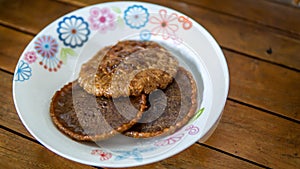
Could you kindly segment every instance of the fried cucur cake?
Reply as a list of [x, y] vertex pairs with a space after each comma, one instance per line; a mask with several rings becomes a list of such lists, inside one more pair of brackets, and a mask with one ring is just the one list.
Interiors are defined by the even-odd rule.
[[83, 87], [88, 93], [92, 94], [96, 92], [95, 83], [95, 78], [98, 67], [102, 60], [105, 55], [110, 48], [109, 46], [103, 48], [99, 51], [98, 51], [96, 55], [94, 56], [89, 60], [81, 66], [81, 69], [79, 75], [78, 80], [77, 80], [81, 87]]
[[145, 111], [140, 121], [124, 132], [125, 135], [137, 138], [146, 138], [160, 135], [165, 134], [169, 134], [175, 132], [179, 128], [186, 124], [191, 118], [194, 114], [196, 110], [197, 106], [197, 89], [196, 84], [192, 76], [188, 71], [181, 67], [178, 70], [177, 74], [173, 81], [166, 89], [162, 90], [156, 90], [152, 92], [149, 96], [148, 101], [150, 105], [148, 105], [149, 109]]
[[58, 129], [73, 139], [81, 141], [92, 141], [103, 140], [128, 129], [136, 123], [141, 117], [146, 105], [146, 96], [142, 95], [134, 97], [111, 99], [103, 97], [96, 97], [88, 93], [80, 87], [76, 81], [66, 85], [60, 90], [56, 92], [52, 99], [50, 107], [50, 113], [52, 120]]
[[[102, 58], [100, 63], [94, 62], [89, 62], [83, 65], [78, 79], [79, 83], [87, 92], [97, 96], [111, 97], [116, 98], [122, 96], [137, 96], [143, 93], [148, 94], [157, 88], [162, 89], [166, 88], [169, 83], [171, 83], [173, 78], [176, 74], [178, 67], [178, 62], [174, 56], [156, 42], [149, 42], [128, 40], [126, 41], [121, 41], [107, 50], [106, 53]], [[85, 76], [87, 72], [91, 73], [94, 69], [93, 76]], [[104, 54], [100, 50], [99, 54]], [[100, 58], [98, 54], [97, 58]], [[90, 67], [86, 66], [90, 64]], [[91, 60], [95, 59], [95, 57]]]

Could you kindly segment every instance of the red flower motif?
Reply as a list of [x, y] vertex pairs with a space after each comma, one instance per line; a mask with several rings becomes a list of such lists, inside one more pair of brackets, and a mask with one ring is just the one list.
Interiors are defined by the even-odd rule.
[[176, 21], [178, 17], [176, 13], [172, 13], [171, 15], [167, 15], [167, 11], [165, 9], [161, 9], [159, 12], [159, 17], [152, 16], [150, 19], [150, 23], [157, 25], [151, 31], [153, 35], [160, 35], [166, 40], [170, 38], [173, 39], [177, 39], [175, 32], [179, 29], [178, 24], [175, 24], [174, 21]]
[[92, 150], [91, 154], [94, 155], [98, 155], [99, 156], [101, 161], [109, 160], [112, 156], [113, 155], [109, 152], [104, 152], [106, 151], [95, 149], [97, 150]]
[[38, 38], [35, 42], [35, 48], [37, 51], [42, 57], [51, 58], [55, 57], [56, 54], [58, 50], [58, 44], [54, 38], [50, 36], [45, 36], [45, 35], [43, 36]]
[[42, 61], [39, 62], [40, 65], [44, 67], [44, 69], [48, 70], [50, 72], [56, 72], [61, 67], [62, 63], [62, 61], [57, 58], [56, 55], [58, 51], [58, 44], [56, 40], [56, 39], [49, 35], [44, 35], [40, 37], [35, 41], [35, 45], [34, 47], [37, 53], [38, 54], [42, 56]]
[[182, 25], [183, 29], [187, 30], [191, 28], [192, 27], [192, 23], [187, 17], [181, 16], [178, 18], [178, 21], [182, 23]]

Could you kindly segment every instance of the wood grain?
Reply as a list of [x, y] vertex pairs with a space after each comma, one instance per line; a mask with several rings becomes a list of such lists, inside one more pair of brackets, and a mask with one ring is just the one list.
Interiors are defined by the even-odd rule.
[[0, 101], [1, 106], [0, 107], [0, 124], [3, 126], [27, 136], [33, 138], [26, 129], [25, 129], [18, 116], [15, 108], [12, 96], [12, 86], [13, 76], [9, 74], [2, 71], [0, 71], [0, 98], [2, 98]]
[[272, 1], [280, 3], [286, 5], [296, 7], [298, 7], [299, 9], [300, 5], [300, 0], [269, 0], [267, 1]]
[[[266, 60], [289, 67], [300, 70], [300, 57], [298, 57], [300, 50], [300, 40], [289, 37], [284, 33], [276, 31], [270, 28], [259, 25], [234, 17], [222, 14], [196, 6], [189, 5], [183, 2], [160, 0], [151, 0], [151, 2], [170, 7], [186, 14], [205, 27], [216, 39], [222, 47], [228, 48], [234, 50], [262, 59]], [[107, 0], [60, 0], [62, 1], [76, 5], [84, 6], [104, 2]], [[149, 2], [149, 0], [143, 0], [141, 1]], [[194, 1], [198, 3], [203, 1]], [[269, 9], [268, 11], [273, 11], [273, 9]], [[271, 50], [271, 53], [267, 52]]]
[[33, 37], [34, 36], [29, 35], [1, 26], [0, 27], [0, 68], [7, 71], [12, 72], [14, 72], [17, 62], [23, 51], [27, 45]]
[[76, 9], [75, 7], [69, 5], [65, 5], [59, 2], [53, 1], [41, 0], [37, 1], [33, 0], [2, 0], [0, 3], [0, 23], [11, 26], [23, 31], [36, 34], [38, 32], [47, 25], [61, 16]]
[[[48, 150], [44, 147], [38, 144], [32, 142], [0, 128], [0, 135], [3, 141], [0, 142], [0, 167], [5, 169], [12, 168], [16, 169], [19, 168], [46, 168], [44, 169], [53, 168], [94, 168], [89, 166], [80, 164], [66, 159], [59, 156]], [[188, 149], [178, 154], [173, 157], [159, 162], [144, 166], [136, 167], [145, 169], [150, 168], [173, 168], [179, 166], [182, 168], [225, 168], [234, 168], [238, 166], [242, 169], [255, 168], [259, 168], [259, 167], [241, 160], [229, 156], [204, 147], [196, 144], [194, 144]]]
[[228, 64], [230, 75], [230, 86], [229, 97], [246, 103], [252, 105], [283, 115], [296, 120], [300, 122], [300, 92], [299, 88], [300, 84], [300, 76], [299, 72], [294, 71], [282, 68], [272, 64], [245, 57], [239, 54], [224, 50]]
[[81, 164], [68, 160], [53, 153], [48, 150], [44, 147], [38, 144], [23, 138], [0, 128], [0, 134], [1, 138], [0, 145], [0, 168], [5, 169], [11, 169], [9, 168], [18, 169], [25, 169], [23, 168], [38, 169], [42, 168], [45, 169], [53, 169], [57, 168], [72, 169], [82, 168], [83, 169], [91, 169], [95, 168]]
[[234, 102], [228, 101], [225, 107], [223, 115], [217, 128], [210, 138], [205, 144], [218, 148], [244, 158], [272, 168], [296, 168], [300, 166], [300, 125], [296, 123], [277, 117], [271, 115], [260, 111]]
[[[221, 12], [241, 18], [249, 20], [265, 25], [269, 26], [300, 35], [300, 21], [299, 23], [300, 10], [296, 8], [293, 8], [279, 4], [268, 1], [264, 1], [262, 0], [253, 2], [253, 0], [238, 0], [240, 1], [232, 0], [222, 0], [221, 4], [219, 0], [203, 0], [199, 1], [191, 0], [181, 0], [181, 1], [202, 6], [213, 10]], [[292, 4], [292, 0], [290, 0], [290, 4]]]

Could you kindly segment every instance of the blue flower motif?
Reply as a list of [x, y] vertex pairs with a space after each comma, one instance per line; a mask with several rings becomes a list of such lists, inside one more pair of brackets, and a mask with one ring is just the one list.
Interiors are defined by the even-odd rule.
[[63, 42], [65, 46], [70, 46], [71, 48], [80, 47], [86, 42], [88, 41], [88, 37], [90, 33], [90, 31], [88, 27], [89, 26], [87, 22], [86, 23], [82, 17], [77, 17], [73, 15], [74, 16], [66, 17], [61, 21], [58, 24], [58, 26], [57, 31], [59, 35], [59, 39]]
[[144, 153], [152, 151], [158, 148], [154, 147], [151, 147], [149, 148], [144, 149], [134, 148], [133, 150], [129, 151], [115, 151], [113, 152], [121, 154], [117, 156], [116, 156], [115, 160], [118, 161], [123, 160], [128, 158], [133, 157], [133, 159], [139, 162], [141, 162], [143, 159], [142, 153]]
[[32, 74], [31, 72], [32, 70], [29, 65], [29, 64], [25, 62], [22, 59], [18, 65], [18, 68], [16, 73], [15, 76], [15, 81], [21, 81], [21, 82], [29, 79]]
[[140, 33], [140, 39], [143, 41], [149, 41], [151, 37], [151, 32], [148, 30], [142, 30]]
[[125, 21], [128, 26], [133, 29], [139, 29], [145, 26], [148, 21], [149, 15], [147, 8], [142, 7], [144, 6], [138, 5], [134, 5], [129, 7], [125, 10], [124, 19]]

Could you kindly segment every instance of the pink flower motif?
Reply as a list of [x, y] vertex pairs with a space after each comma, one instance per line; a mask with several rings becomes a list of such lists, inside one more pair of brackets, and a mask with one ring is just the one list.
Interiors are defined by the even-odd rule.
[[172, 13], [171, 15], [167, 15], [167, 11], [165, 9], [161, 9], [159, 12], [159, 17], [152, 16], [150, 19], [150, 23], [157, 25], [151, 31], [153, 35], [160, 35], [162, 36], [164, 40], [166, 40], [170, 38], [172, 39], [176, 39], [178, 38], [176, 34], [175, 33], [179, 28], [178, 24], [175, 24], [174, 21], [177, 22], [177, 19], [178, 17], [176, 13]]
[[25, 58], [24, 59], [30, 64], [35, 62], [37, 58], [36, 53], [34, 51], [30, 51], [26, 53], [25, 54]]
[[103, 33], [104, 33], [108, 30], [114, 30], [116, 27], [116, 18], [114, 14], [107, 8], [102, 8], [102, 9], [95, 7], [90, 10], [90, 16], [88, 19], [91, 24], [91, 29], [94, 30], [98, 30]]
[[159, 146], [164, 146], [173, 144], [181, 140], [184, 135], [182, 132], [181, 134], [180, 134], [173, 136], [170, 137], [166, 139], [156, 142], [154, 145]]
[[200, 130], [197, 126], [192, 125], [188, 126], [185, 130], [185, 131], [189, 131], [188, 134], [192, 135], [196, 135], [199, 131]]
[[112, 157], [112, 154], [110, 152], [106, 152], [102, 150], [94, 149], [96, 150], [92, 150], [91, 154], [94, 155], [98, 155], [99, 156], [101, 161], [108, 160]]

